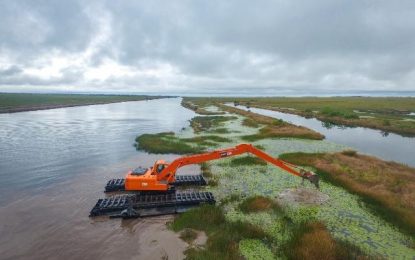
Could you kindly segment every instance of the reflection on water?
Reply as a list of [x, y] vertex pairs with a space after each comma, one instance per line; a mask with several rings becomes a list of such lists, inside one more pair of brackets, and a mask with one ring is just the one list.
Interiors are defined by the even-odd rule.
[[134, 139], [137, 134], [180, 130], [193, 115], [193, 112], [180, 106], [180, 98], [147, 101], [131, 102], [36, 111], [0, 115], [0, 176], [1, 180], [0, 185], [0, 204], [6, 199], [4, 195], [13, 190], [43, 189], [47, 185], [66, 178], [72, 178], [84, 172], [97, 166], [114, 163], [136, 153], [133, 145]]
[[[158, 100], [67, 108], [0, 115], [0, 224], [0, 259], [148, 259], [153, 256], [158, 259], [167, 256], [171, 259], [183, 258], [182, 251], [186, 245], [175, 233], [167, 230], [165, 224], [172, 216], [125, 221], [102, 218], [88, 219], [89, 211], [99, 198], [105, 196], [103, 192], [106, 181], [110, 178], [120, 178], [129, 170], [139, 165], [144, 166], [151, 166], [160, 156], [137, 152], [133, 146], [134, 138], [137, 134], [165, 131], [179, 131], [195, 113], [180, 106], [180, 99], [164, 99]], [[181, 169], [184, 174], [196, 173], [200, 170], [196, 165]], [[177, 156], [171, 155], [163, 155], [164, 159], [171, 160]]]
[[[377, 130], [361, 127], [356, 127], [340, 126], [327, 122], [323, 122], [314, 118], [306, 118], [301, 116], [258, 108], [247, 108], [244, 106], [237, 106], [237, 108], [247, 110], [260, 114], [276, 118], [312, 129], [325, 135], [326, 140], [349, 146], [361, 152], [377, 156], [386, 160], [391, 160], [403, 163], [411, 166], [415, 166], [415, 138], [405, 137], [395, 134]], [[235, 107], [232, 103], [228, 103], [227, 105]]]

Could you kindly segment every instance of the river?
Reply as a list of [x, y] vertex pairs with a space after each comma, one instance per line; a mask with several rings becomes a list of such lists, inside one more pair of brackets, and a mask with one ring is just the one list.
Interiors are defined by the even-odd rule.
[[343, 144], [363, 153], [376, 156], [385, 160], [390, 160], [406, 164], [415, 168], [415, 138], [409, 137], [405, 137], [392, 133], [385, 133], [379, 130], [361, 127], [356, 127], [338, 126], [330, 124], [327, 124], [315, 118], [307, 118], [293, 114], [279, 112], [265, 109], [255, 108], [248, 108], [244, 106], [235, 106], [231, 103], [226, 104], [240, 109], [249, 110], [255, 113], [284, 120], [293, 124], [306, 127], [314, 130], [324, 135], [326, 140], [339, 144]]
[[[136, 151], [133, 145], [135, 136], [144, 133], [154, 133], [164, 131], [178, 131], [189, 125], [189, 121], [195, 113], [180, 106], [180, 98], [166, 99], [64, 108], [8, 114], [0, 114], [0, 245], [1, 259], [138, 259], [159, 259], [167, 255], [172, 259], [180, 258], [186, 245], [172, 232], [166, 230], [165, 222], [171, 220], [171, 216], [126, 221], [88, 218], [89, 211], [98, 199], [104, 196], [103, 189], [107, 180], [114, 177], [123, 177], [128, 170], [137, 166], [150, 166], [159, 156]], [[186, 174], [198, 172], [199, 168], [191, 166], [183, 169]], [[164, 155], [164, 159], [171, 160], [175, 155]]]

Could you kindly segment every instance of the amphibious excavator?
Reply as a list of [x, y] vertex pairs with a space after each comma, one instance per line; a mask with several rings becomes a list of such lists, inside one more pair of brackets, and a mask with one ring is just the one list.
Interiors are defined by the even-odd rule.
[[156, 161], [153, 167], [146, 169], [140, 167], [129, 172], [125, 179], [113, 179], [108, 182], [105, 188], [105, 192], [122, 192], [128, 194], [117, 195], [98, 200], [96, 204], [90, 212], [91, 217], [103, 215], [110, 215], [110, 217], [135, 218], [146, 215], [158, 215], [182, 212], [192, 207], [202, 204], [215, 204], [214, 196], [210, 192], [182, 191], [176, 191], [175, 187], [183, 185], [206, 185], [206, 180], [200, 175], [176, 175], [177, 170], [181, 167], [192, 164], [197, 164], [213, 160], [249, 153], [254, 155], [276, 166], [281, 168], [291, 174], [302, 178], [309, 181], [319, 188], [319, 177], [314, 173], [306, 170], [277, 158], [272, 157], [259, 149], [250, 144], [240, 144], [234, 147], [216, 150], [200, 154], [181, 157], [176, 159], [170, 163], [160, 160]]

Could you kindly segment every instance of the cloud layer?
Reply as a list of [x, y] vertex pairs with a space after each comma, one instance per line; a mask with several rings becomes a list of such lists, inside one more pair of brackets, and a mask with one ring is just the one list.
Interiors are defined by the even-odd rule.
[[264, 1], [127, 1], [86, 1], [19, 0], [0, 2], [0, 91], [50, 91], [162, 93], [169, 94], [233, 94], [274, 95], [349, 93], [377, 91], [415, 91], [415, 2], [411, 0], [393, 1], [351, 1], [329, 0], [301, 1], [286, 0]]

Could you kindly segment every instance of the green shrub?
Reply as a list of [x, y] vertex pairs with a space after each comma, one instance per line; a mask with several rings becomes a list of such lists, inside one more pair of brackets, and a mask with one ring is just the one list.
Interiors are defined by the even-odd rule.
[[151, 134], [144, 134], [136, 137], [135, 142], [136, 140], [135, 147], [139, 150], [143, 150], [147, 152], [158, 154], [166, 154], [170, 153], [179, 154], [184, 154], [199, 153], [204, 151], [204, 148], [192, 146], [186, 143], [175, 137], [173, 132], [163, 132], [165, 133]]

